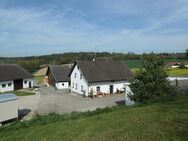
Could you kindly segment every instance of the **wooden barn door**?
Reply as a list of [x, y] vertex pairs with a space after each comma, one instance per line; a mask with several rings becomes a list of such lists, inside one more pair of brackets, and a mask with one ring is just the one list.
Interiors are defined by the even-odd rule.
[[24, 89], [23, 88], [23, 80], [21, 79], [17, 79], [19, 80], [14, 80], [14, 90]]

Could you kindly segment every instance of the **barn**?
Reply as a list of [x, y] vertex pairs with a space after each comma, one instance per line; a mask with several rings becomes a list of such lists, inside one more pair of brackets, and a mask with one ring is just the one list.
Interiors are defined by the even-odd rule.
[[47, 71], [46, 76], [47, 76], [46, 80], [47, 78], [46, 82], [47, 80], [48, 85], [50, 85], [58, 89], [67, 89], [69, 88], [70, 80], [69, 76], [68, 75], [70, 71], [71, 67], [68, 65], [63, 65], [65, 66], [59, 65], [49, 65]]
[[122, 62], [118, 61], [76, 61], [74, 65], [69, 75], [70, 75], [71, 81], [71, 91], [82, 95], [88, 96], [92, 94], [93, 95], [97, 96], [101, 95], [105, 95], [119, 93], [123, 92], [124, 90], [129, 91], [129, 80], [134, 77], [133, 76], [130, 70], [126, 64]]
[[32, 88], [33, 86], [33, 81], [32, 74], [23, 68], [19, 65], [15, 64], [1, 64], [0, 67], [0, 93], [10, 91], [14, 91], [27, 88]]

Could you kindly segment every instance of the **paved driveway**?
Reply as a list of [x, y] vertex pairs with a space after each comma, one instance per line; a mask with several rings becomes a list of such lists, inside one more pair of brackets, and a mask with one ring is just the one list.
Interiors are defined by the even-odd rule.
[[37, 93], [35, 95], [25, 96], [18, 96], [18, 104], [19, 110], [23, 112], [24, 113], [28, 113], [27, 116], [24, 117], [24, 119], [31, 119], [35, 114], [36, 116], [36, 112], [38, 107], [40, 96], [39, 92], [35, 92]]
[[97, 108], [103, 108], [109, 106], [109, 107], [112, 106], [116, 105], [123, 101], [124, 98], [123, 95], [106, 96], [106, 97], [91, 99], [90, 101], [88, 98], [84, 98], [80, 96], [77, 94], [70, 93], [67, 91], [54, 90], [53, 88], [42, 87], [44, 88], [40, 88], [40, 95], [39, 104], [37, 110], [38, 114], [43, 115], [45, 115], [51, 113], [56, 113], [60, 114], [65, 113], [69, 113], [75, 111], [81, 111], [94, 110]]

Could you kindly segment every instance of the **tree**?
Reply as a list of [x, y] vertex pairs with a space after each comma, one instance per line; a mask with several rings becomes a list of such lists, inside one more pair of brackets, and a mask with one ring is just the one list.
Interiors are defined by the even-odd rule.
[[148, 55], [143, 55], [142, 67], [139, 70], [137, 74], [133, 80], [131, 81], [130, 88], [133, 93], [133, 95], [130, 94], [129, 96], [133, 101], [138, 102], [145, 103], [150, 101], [154, 101], [158, 99], [160, 97], [169, 94], [171, 90], [170, 82], [167, 79], [168, 76], [164, 69], [164, 60], [160, 58], [156, 55], [153, 53], [152, 53]]
[[188, 49], [186, 49], [186, 58], [188, 58]]

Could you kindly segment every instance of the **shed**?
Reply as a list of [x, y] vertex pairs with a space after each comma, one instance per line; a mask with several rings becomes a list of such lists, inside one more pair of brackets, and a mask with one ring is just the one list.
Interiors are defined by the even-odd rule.
[[14, 94], [0, 94], [0, 124], [5, 121], [8, 121], [9, 120], [18, 118], [18, 100], [16, 95]]

